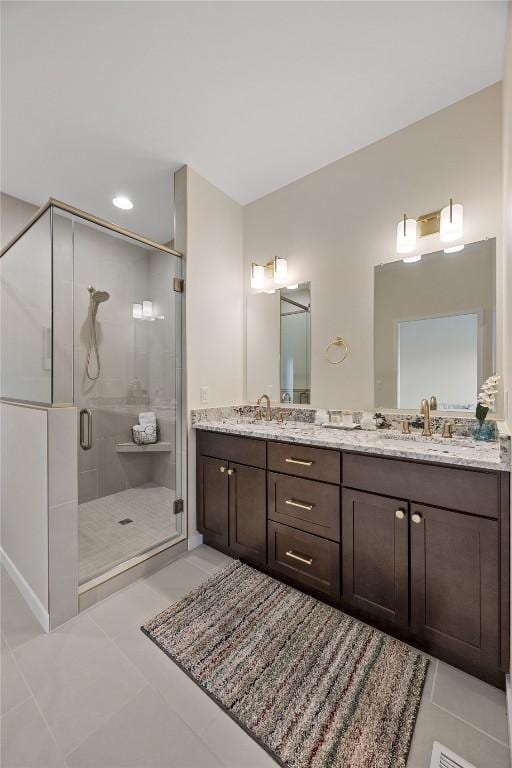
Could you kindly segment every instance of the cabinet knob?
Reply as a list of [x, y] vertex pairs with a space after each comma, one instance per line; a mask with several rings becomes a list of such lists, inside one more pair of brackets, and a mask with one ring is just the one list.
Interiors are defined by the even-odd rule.
[[226, 472], [226, 467], [222, 466], [220, 468], [220, 472], [222, 473]]
[[413, 513], [411, 517], [413, 523], [417, 524], [421, 523], [422, 519], [422, 518], [421, 514], [417, 513]]
[[404, 511], [400, 509], [397, 509], [395, 513], [396, 518], [400, 520], [404, 519], [405, 515]]
[[230, 476], [234, 474], [235, 470], [233, 469], [228, 469], [227, 472], [228, 475]]

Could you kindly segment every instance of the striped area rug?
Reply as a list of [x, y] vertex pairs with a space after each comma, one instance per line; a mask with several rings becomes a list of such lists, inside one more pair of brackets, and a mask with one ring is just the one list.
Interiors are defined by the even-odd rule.
[[300, 768], [405, 768], [428, 661], [422, 654], [347, 615], [236, 560], [185, 597], [149, 621], [142, 630], [283, 766]]

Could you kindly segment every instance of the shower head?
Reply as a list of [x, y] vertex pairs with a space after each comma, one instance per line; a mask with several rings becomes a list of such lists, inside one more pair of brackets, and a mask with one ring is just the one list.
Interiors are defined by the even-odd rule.
[[92, 286], [89, 286], [90, 297], [93, 304], [97, 305], [108, 300], [110, 298], [110, 294], [106, 291], [95, 290]]

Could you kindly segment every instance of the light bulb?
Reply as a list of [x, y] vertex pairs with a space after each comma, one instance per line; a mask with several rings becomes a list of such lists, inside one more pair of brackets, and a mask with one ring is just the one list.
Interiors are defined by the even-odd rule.
[[450, 204], [442, 209], [440, 219], [440, 240], [443, 242], [452, 242], [461, 239], [463, 235], [463, 205], [459, 203], [455, 203], [450, 199]]
[[287, 266], [287, 259], [276, 256], [274, 260], [274, 282], [278, 284], [282, 284], [286, 283], [288, 271]]
[[254, 289], [262, 289], [264, 285], [265, 277], [265, 271], [263, 266], [253, 263], [251, 269], [251, 287]]
[[458, 245], [449, 247], [444, 249], [444, 253], [446, 254], [450, 254], [462, 251], [465, 247], [463, 243]]
[[133, 318], [138, 319], [142, 318], [143, 314], [143, 308], [141, 303], [134, 303], [133, 306]]
[[398, 254], [410, 253], [414, 251], [416, 247], [417, 225], [416, 220], [411, 218], [407, 219], [405, 213], [403, 218], [397, 225], [396, 249]]

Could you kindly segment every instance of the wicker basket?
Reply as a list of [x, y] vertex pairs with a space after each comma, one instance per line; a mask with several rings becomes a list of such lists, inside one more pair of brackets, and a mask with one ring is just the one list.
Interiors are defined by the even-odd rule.
[[132, 439], [135, 444], [140, 445], [154, 444], [159, 442], [160, 434], [160, 430], [158, 425], [156, 425], [156, 431], [149, 433], [142, 432], [135, 430], [132, 426]]

